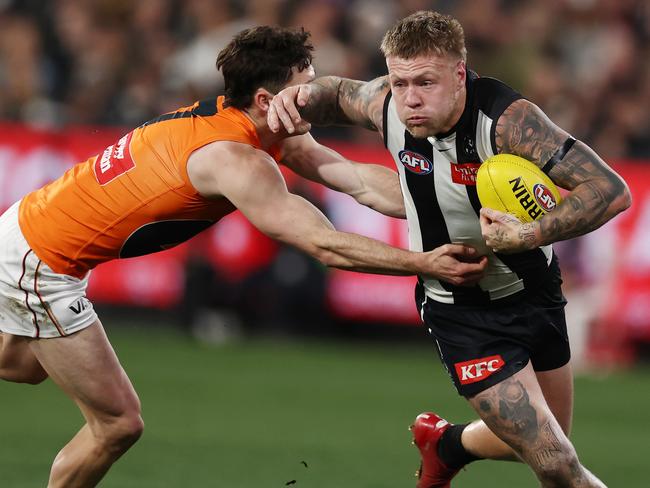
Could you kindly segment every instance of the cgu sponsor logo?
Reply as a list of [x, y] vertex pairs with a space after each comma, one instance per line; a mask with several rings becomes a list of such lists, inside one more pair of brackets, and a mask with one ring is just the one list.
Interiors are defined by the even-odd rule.
[[505, 364], [503, 358], [499, 355], [492, 356], [476, 359], [459, 363], [455, 363], [455, 368], [457, 376], [461, 384], [469, 384], [484, 380], [501, 369]]
[[134, 168], [135, 164], [131, 156], [129, 147], [133, 132], [130, 132], [124, 136], [115, 144], [107, 147], [101, 155], [97, 157], [93, 167], [97, 181], [101, 185], [105, 185], [122, 174]]
[[425, 175], [431, 173], [433, 166], [430, 160], [421, 154], [407, 150], [403, 150], [398, 153], [398, 157], [401, 163], [411, 172], [420, 175]]
[[455, 183], [470, 186], [476, 186], [476, 180], [478, 171], [481, 163], [456, 163], [458, 164], [451, 163], [451, 169], [452, 181]]
[[522, 177], [517, 177], [509, 181], [513, 193], [523, 208], [534, 221], [544, 215], [544, 210], [541, 206], [537, 204], [535, 200], [523, 183]]
[[546, 212], [552, 211], [556, 206], [556, 202], [555, 198], [552, 193], [545, 185], [539, 183], [534, 185], [533, 190], [533, 194], [536, 201]]

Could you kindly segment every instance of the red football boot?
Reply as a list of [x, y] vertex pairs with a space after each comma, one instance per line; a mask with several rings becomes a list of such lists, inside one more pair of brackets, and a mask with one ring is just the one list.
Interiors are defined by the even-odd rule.
[[445, 420], [433, 413], [427, 412], [417, 416], [414, 423], [410, 428], [414, 436], [414, 444], [418, 447], [421, 457], [421, 463], [420, 468], [416, 474], [419, 479], [417, 483], [417, 488], [449, 488], [451, 479], [458, 473], [459, 469], [451, 469], [446, 466], [438, 456], [438, 444], [441, 436], [451, 425]]

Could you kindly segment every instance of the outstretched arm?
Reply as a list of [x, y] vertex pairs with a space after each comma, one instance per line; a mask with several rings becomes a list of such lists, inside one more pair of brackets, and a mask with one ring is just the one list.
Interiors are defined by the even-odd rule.
[[191, 181], [200, 194], [209, 198], [225, 197], [231, 202], [259, 229], [270, 237], [294, 246], [313, 256], [328, 266], [357, 271], [382, 274], [405, 275], [419, 274], [442, 279], [457, 285], [472, 285], [481, 278], [487, 264], [485, 257], [479, 259], [476, 250], [468, 246], [449, 244], [428, 253], [420, 253], [403, 250], [363, 236], [336, 231], [326, 217], [308, 201], [288, 191], [278, 167], [267, 154], [248, 145], [231, 142], [218, 142], [205, 146], [194, 153], [188, 162], [188, 172]]
[[382, 133], [383, 125], [383, 102], [390, 89], [387, 75], [383, 76], [369, 82], [365, 82], [332, 76], [318, 78], [309, 84], [286, 87], [271, 100], [267, 118], [270, 129], [275, 133], [283, 126], [289, 133], [293, 133], [302, 119], [317, 125], [358, 125]]
[[399, 218], [405, 218], [405, 209], [398, 176], [396, 172], [378, 164], [362, 163], [349, 160], [333, 150], [316, 142], [310, 134], [285, 139], [283, 146], [283, 163], [299, 175], [335, 190], [351, 195], [359, 203], [386, 215]]
[[568, 133], [555, 125], [539, 107], [526, 100], [518, 100], [509, 106], [499, 119], [496, 129], [496, 143], [499, 153], [509, 153], [518, 155], [545, 169], [552, 180], [559, 186], [570, 191], [558, 207], [538, 221], [522, 224], [503, 217], [497, 213], [483, 210], [484, 224], [500, 220], [503, 226], [497, 225], [486, 237], [487, 244], [497, 250], [515, 252], [528, 249], [579, 236], [598, 228], [631, 205], [631, 196], [625, 181], [615, 172], [587, 145], [579, 141], [573, 142]]

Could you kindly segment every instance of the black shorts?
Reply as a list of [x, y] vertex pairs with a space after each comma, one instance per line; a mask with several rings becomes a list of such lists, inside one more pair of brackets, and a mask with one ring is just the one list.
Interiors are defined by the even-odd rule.
[[483, 307], [461, 306], [439, 303], [425, 297], [422, 286], [418, 284], [416, 291], [416, 301], [424, 322], [437, 345], [438, 353], [460, 395], [471, 397], [511, 376], [526, 366], [530, 360], [535, 371], [545, 371], [559, 368], [567, 363], [571, 357], [564, 311], [565, 301], [558, 282], [552, 283], [551, 287], [531, 295], [524, 292], [506, 302]]

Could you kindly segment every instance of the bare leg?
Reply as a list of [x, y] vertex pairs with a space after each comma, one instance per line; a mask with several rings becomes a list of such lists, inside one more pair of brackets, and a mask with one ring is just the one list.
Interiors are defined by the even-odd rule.
[[110, 467], [141, 436], [143, 424], [140, 414], [140, 402], [126, 374], [120, 364], [104, 332], [98, 319], [93, 325], [73, 335], [61, 338], [31, 341], [30, 347], [53, 381], [63, 389], [78, 405], [87, 423], [56, 456], [50, 474], [48, 488], [86, 488], [96, 486]]
[[493, 433], [482, 420], [475, 420], [468, 425], [463, 431], [461, 435], [461, 442], [465, 450], [479, 458], [496, 460], [517, 461], [521, 461], [520, 459], [510, 447]]
[[[522, 370], [498, 384], [480, 393], [469, 400], [471, 404], [491, 431], [502, 441], [513, 449], [517, 456], [531, 467], [544, 487], [549, 488], [563, 487], [586, 488], [602, 488], [606, 486], [580, 464], [574, 448], [551, 411], [545, 399], [534, 371], [530, 364]], [[551, 376], [546, 378], [548, 385], [554, 381]]]
[[573, 387], [573, 375], [570, 363], [560, 368], [553, 370], [541, 372], [536, 372], [536, 377], [547, 404], [566, 435], [570, 435], [572, 424], [574, 394]]
[[[564, 433], [568, 436], [571, 428], [573, 404], [573, 378], [571, 368], [569, 364], [560, 368], [549, 371], [535, 373], [543, 395], [553, 415], [560, 425]], [[520, 461], [516, 453], [504, 442], [493, 433], [482, 420], [476, 420], [467, 426], [462, 434], [461, 440], [464, 448], [469, 452], [481, 458], [488, 459]]]
[[26, 337], [18, 336], [4, 333], [0, 333], [0, 378], [9, 381], [22, 383], [37, 384], [45, 380], [48, 376], [46, 372], [43, 368], [29, 347], [29, 343], [33, 339]]

